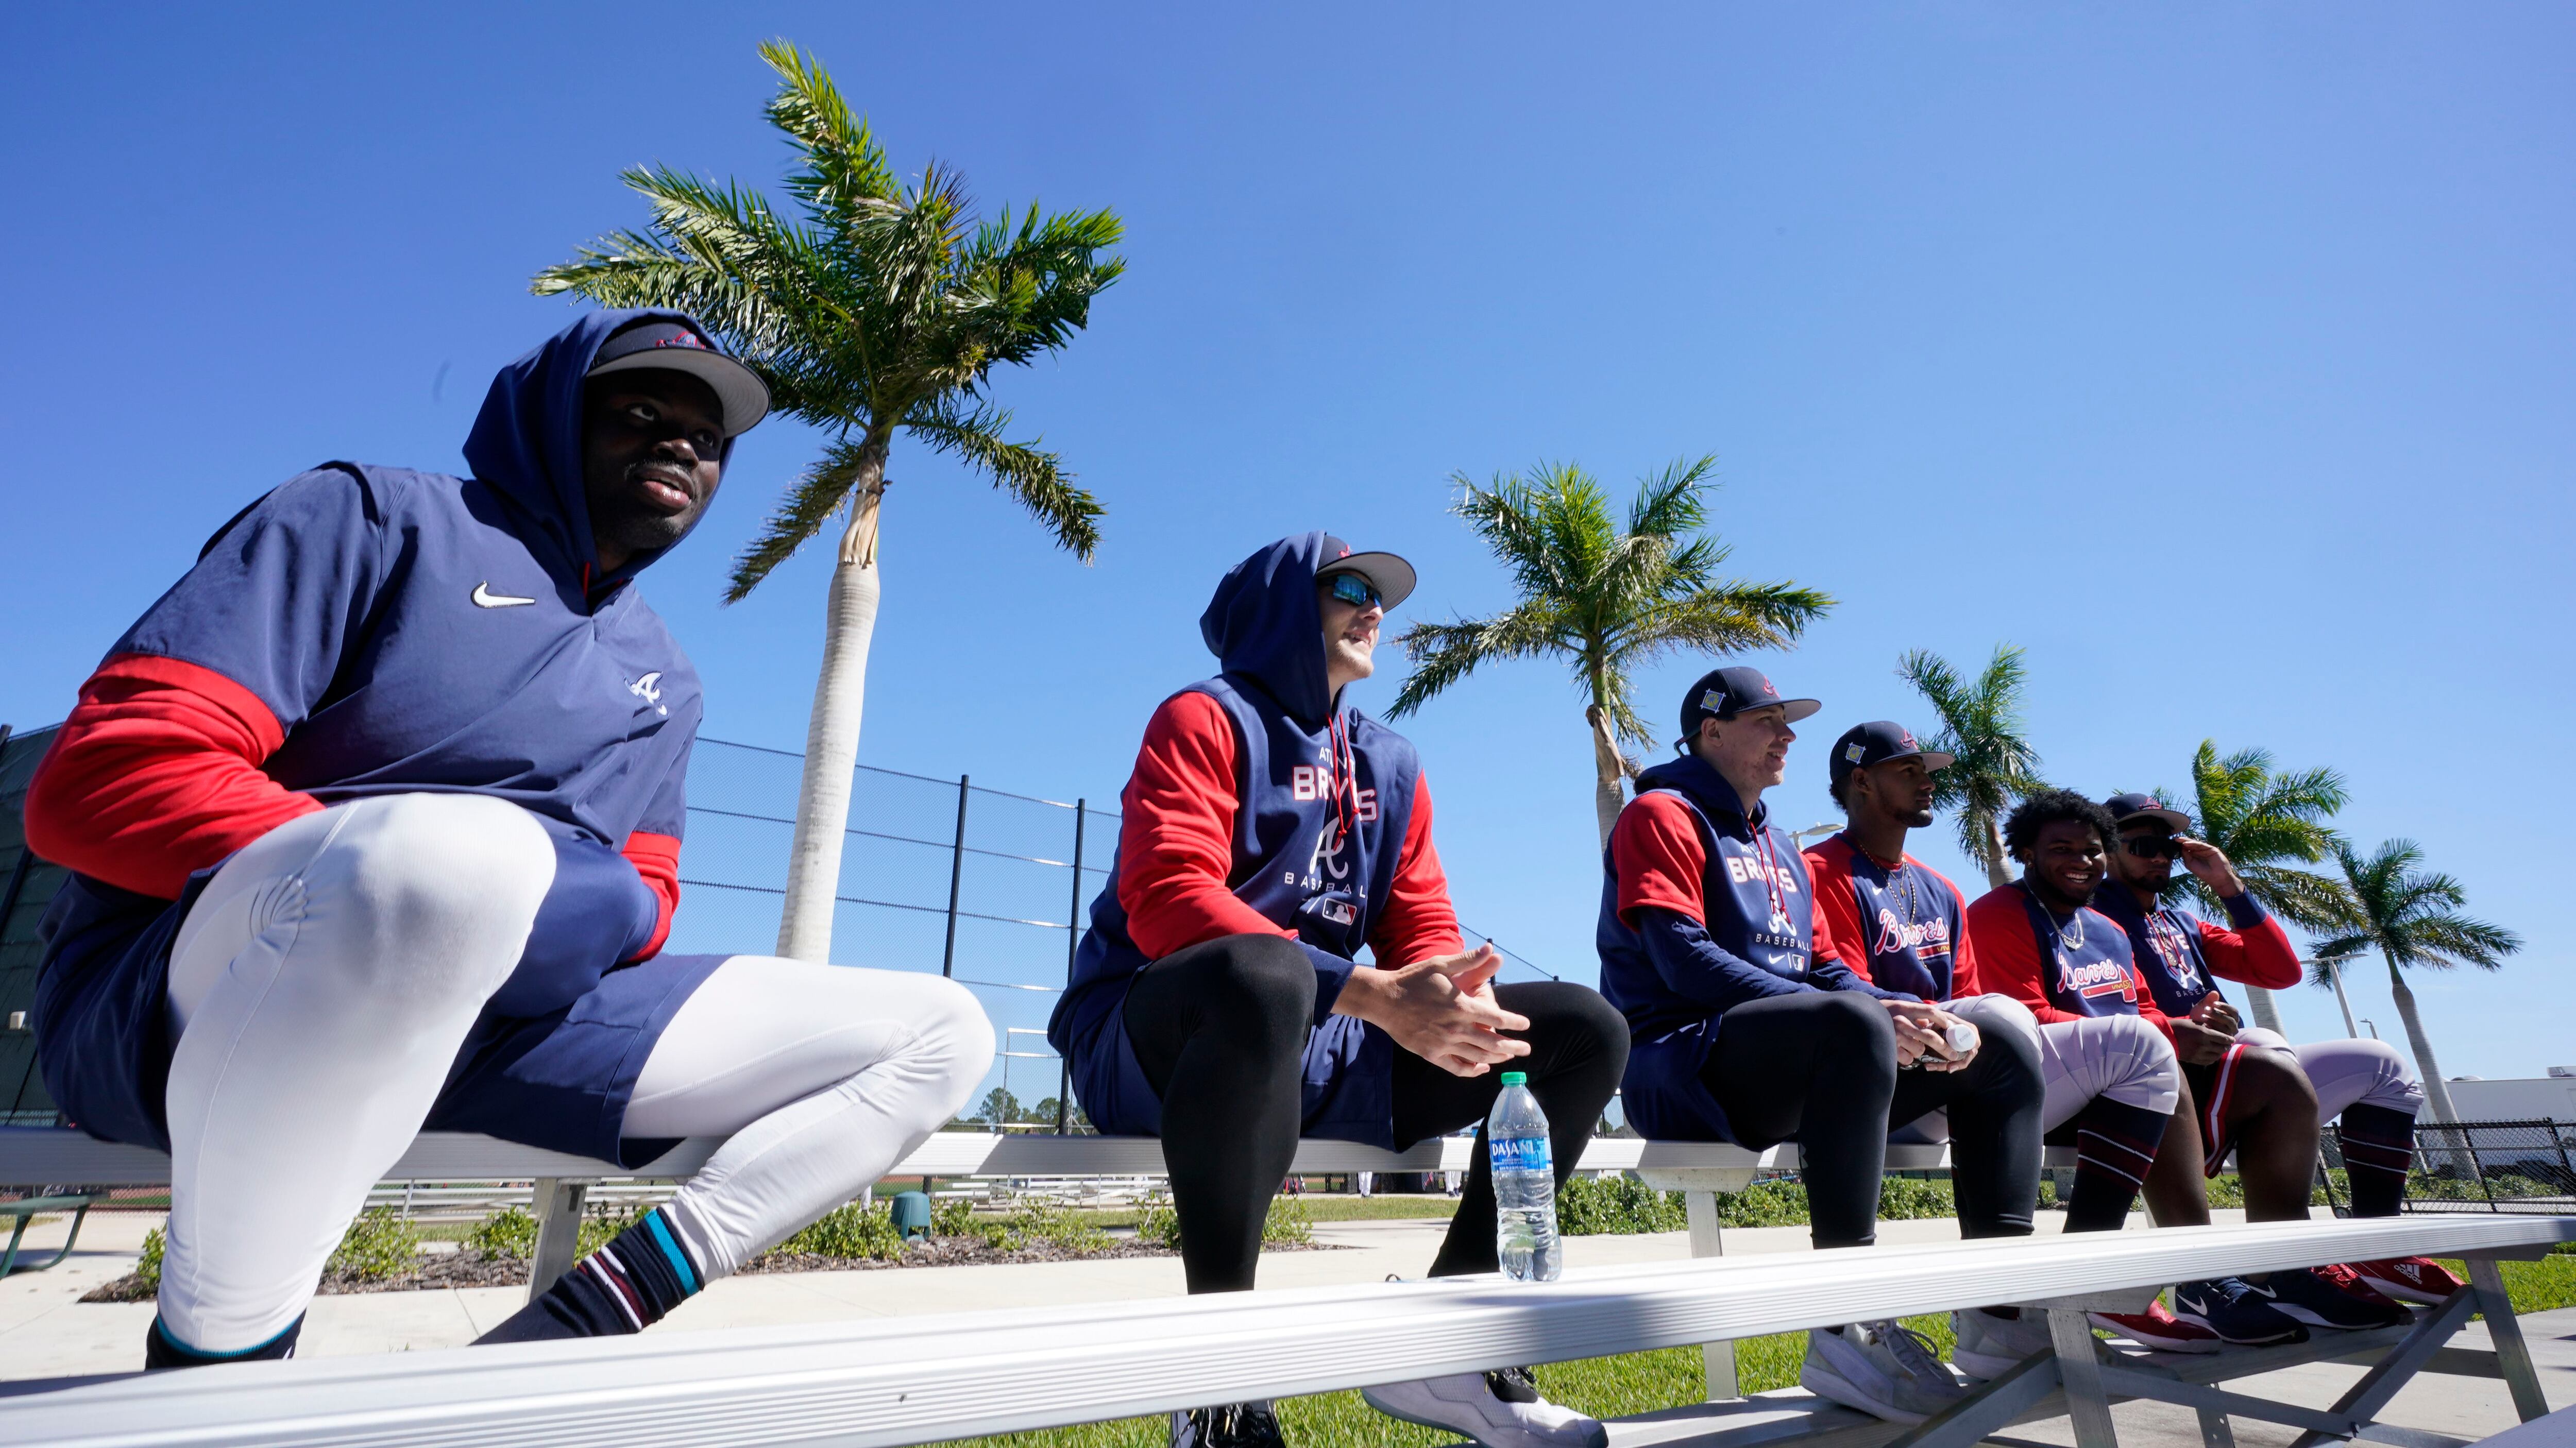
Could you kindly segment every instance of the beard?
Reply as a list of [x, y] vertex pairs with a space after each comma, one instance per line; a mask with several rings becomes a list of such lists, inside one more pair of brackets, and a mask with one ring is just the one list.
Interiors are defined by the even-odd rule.
[[1934, 812], [1927, 808], [1913, 811], [1895, 811], [1895, 818], [1909, 829], [1929, 828], [1934, 822]]
[[594, 500], [591, 518], [595, 540], [636, 555], [670, 547], [688, 532], [702, 509], [695, 506], [679, 514], [666, 514], [637, 503], [609, 500], [605, 506]]

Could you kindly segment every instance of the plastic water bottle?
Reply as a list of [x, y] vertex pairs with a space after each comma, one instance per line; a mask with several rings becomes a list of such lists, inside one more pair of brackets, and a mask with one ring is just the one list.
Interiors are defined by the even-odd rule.
[[1555, 1183], [1547, 1117], [1526, 1085], [1526, 1073], [1514, 1071], [1501, 1074], [1503, 1089], [1487, 1121], [1487, 1138], [1497, 1211], [1498, 1253], [1504, 1274], [1515, 1281], [1554, 1281], [1561, 1275], [1562, 1265], [1554, 1201]]

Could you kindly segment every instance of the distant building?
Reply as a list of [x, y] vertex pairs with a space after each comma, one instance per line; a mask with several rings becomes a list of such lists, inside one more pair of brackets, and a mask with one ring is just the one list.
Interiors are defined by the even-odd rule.
[[2560, 1075], [2570, 1068], [2552, 1067], [2548, 1077], [2519, 1079], [2484, 1079], [2456, 1078], [2446, 1083], [2455, 1108], [2462, 1121], [2550, 1119], [2576, 1123], [2576, 1073]]
[[53, 1125], [58, 1113], [36, 1066], [35, 1042], [27, 1020], [33, 1004], [40, 947], [36, 930], [67, 871], [35, 856], [25, 848], [22, 812], [30, 778], [54, 736], [53, 726], [14, 735], [0, 725], [0, 1125]]

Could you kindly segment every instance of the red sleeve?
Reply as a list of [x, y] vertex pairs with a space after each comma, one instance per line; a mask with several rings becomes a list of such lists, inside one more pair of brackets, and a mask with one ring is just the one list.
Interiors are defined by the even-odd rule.
[[1393, 969], [1433, 956], [1460, 953], [1465, 947], [1432, 836], [1432, 803], [1426, 776], [1418, 776], [1413, 804], [1389, 896], [1377, 916], [1368, 940], [1376, 966]]
[[1663, 908], [1704, 924], [1703, 882], [1707, 856], [1686, 804], [1663, 792], [1648, 792], [1631, 801], [1619, 815], [1612, 832], [1611, 851], [1618, 879], [1617, 912], [1622, 922], [1634, 928], [1636, 910], [1647, 907]]
[[1971, 937], [1973, 933], [1968, 926], [1968, 914], [1963, 892], [1945, 876], [1925, 865], [1924, 870], [1949, 891], [1958, 909], [1961, 924], [1958, 936], [1952, 943], [1952, 997], [1956, 999], [1989, 992], [1992, 988], [1983, 983]]
[[[1850, 846], [1837, 839], [1831, 839], [1804, 853], [1813, 892], [1813, 957], [1836, 957], [1863, 980], [1877, 985], [1870, 973], [1866, 948], [1858, 944], [1868, 939], [1860, 918], [1850, 870]], [[1832, 942], [1852, 943], [1855, 949], [1838, 950]]]
[[120, 888], [163, 899], [176, 899], [193, 871], [215, 864], [287, 821], [324, 808], [316, 798], [286, 789], [258, 768], [284, 741], [280, 722], [254, 694], [220, 673], [176, 659], [121, 654], [105, 663], [83, 686], [76, 707], [61, 727], [30, 785], [23, 812], [28, 843], [39, 856]]
[[2304, 977], [2296, 952], [2282, 924], [2268, 914], [2246, 931], [2228, 931], [2203, 920], [2198, 922], [2203, 953], [2213, 975], [2268, 989], [2285, 989], [2298, 985]]
[[1978, 989], [1983, 992], [2006, 995], [2026, 1005], [2042, 1023], [2082, 1019], [2051, 1004], [2042, 987], [2041, 960], [2021, 896], [2008, 885], [1992, 891], [1967, 908], [1965, 934], [1975, 953]]
[[668, 937], [679, 898], [680, 884], [677, 873], [681, 840], [668, 835], [639, 830], [629, 835], [620, 852], [634, 867], [658, 901], [657, 922], [649, 940], [629, 961], [650, 959], [661, 950]]
[[1291, 935], [1248, 906], [1227, 887], [1238, 804], [1233, 727], [1214, 698], [1187, 691], [1165, 701], [1152, 717], [1122, 801], [1119, 865], [1119, 904], [1127, 912], [1129, 935], [1148, 957], [1157, 959], [1189, 946], [1233, 934]]

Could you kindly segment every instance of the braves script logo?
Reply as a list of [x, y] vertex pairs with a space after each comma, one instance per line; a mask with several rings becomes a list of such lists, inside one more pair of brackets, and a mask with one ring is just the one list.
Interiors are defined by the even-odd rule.
[[1872, 955], [1891, 954], [1908, 949], [1937, 954], [1947, 954], [1951, 944], [1950, 930], [1947, 920], [1939, 917], [1925, 922], [1901, 921], [1892, 909], [1881, 907], [1878, 913], [1878, 933], [1870, 948]]
[[2058, 959], [2060, 992], [2088, 998], [2117, 995], [2125, 999], [2135, 1000], [2130, 973], [2121, 963], [2113, 960], [2098, 960], [2076, 963], [2062, 956]]

